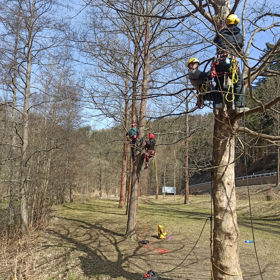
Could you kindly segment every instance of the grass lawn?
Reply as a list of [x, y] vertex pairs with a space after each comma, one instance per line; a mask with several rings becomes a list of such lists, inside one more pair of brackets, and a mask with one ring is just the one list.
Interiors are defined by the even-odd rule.
[[[143, 274], [151, 269], [157, 272], [161, 279], [193, 279], [211, 279], [210, 262], [210, 225], [208, 217], [210, 216], [210, 195], [205, 195], [191, 196], [191, 202], [188, 206], [183, 204], [183, 197], [177, 196], [175, 201], [172, 197], [160, 197], [158, 201], [152, 197], [140, 199], [137, 225], [139, 238], [152, 241], [148, 246], [140, 247], [137, 242], [124, 239], [127, 217], [124, 209], [118, 209], [118, 200], [89, 200], [85, 202], [77, 202], [54, 208], [51, 221], [46, 230], [41, 232], [37, 238], [32, 249], [32, 262], [33, 266], [30, 270], [31, 279], [42, 280], [56, 280], [61, 279], [74, 280], [97, 279], [140, 279]], [[280, 200], [266, 201], [264, 196], [255, 191], [252, 195], [252, 212], [257, 252], [264, 279], [280, 279], [279, 265], [280, 261], [280, 223]], [[243, 241], [252, 238], [251, 220], [249, 214], [248, 200], [241, 190], [238, 202], [238, 217], [240, 233], [239, 245], [240, 249], [240, 260], [244, 279], [261, 279], [255, 252], [254, 244], [248, 244]], [[156, 239], [158, 223], [164, 225], [168, 236], [168, 240], [160, 240]], [[168, 250], [165, 254], [160, 254], [161, 249]]]

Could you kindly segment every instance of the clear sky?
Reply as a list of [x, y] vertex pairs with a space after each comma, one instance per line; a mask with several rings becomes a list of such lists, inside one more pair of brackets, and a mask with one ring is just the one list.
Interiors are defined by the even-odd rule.
[[[261, 50], [265, 49], [267, 42], [274, 42], [279, 36], [279, 27], [275, 29], [274, 34], [269, 31], [262, 31], [258, 33], [255, 37], [254, 41], [254, 45], [258, 48], [252, 47], [248, 55], [253, 58], [259, 58], [261, 54]], [[272, 1], [248, 1], [248, 6], [245, 18], [246, 22], [246, 28], [250, 27], [252, 33], [255, 27], [252, 25], [249, 27], [249, 17], [251, 21], [257, 17], [253, 14], [257, 14], [261, 8], [261, 3], [267, 3], [263, 7], [263, 11], [268, 10], [274, 5], [279, 7], [278, 1], [274, 0]], [[95, 129], [99, 129], [110, 126], [115, 125], [115, 121], [102, 117], [97, 118], [92, 118], [92, 115], [98, 114], [98, 112], [94, 110], [90, 109], [85, 109], [84, 114], [86, 120], [88, 115], [88, 123]], [[85, 8], [84, 1], [80, 0], [82, 1], [75, 2], [74, 9], [68, 12], [72, 19], [72, 23], [77, 26], [82, 24], [82, 22], [86, 20], [86, 13], [88, 12], [88, 8]], [[207, 51], [202, 52], [197, 54], [200, 58], [206, 58], [210, 56], [214, 56], [215, 52], [215, 46]], [[264, 21], [260, 21], [262, 27], [268, 26], [273, 23], [274, 19], [271, 17], [266, 17]], [[242, 0], [237, 13], [240, 18], [241, 17], [241, 13], [244, 2]], [[204, 113], [210, 111], [209, 109], [205, 109], [197, 111], [197, 113]], [[247, 43], [250, 37], [248, 32], [247, 33], [246, 39]], [[252, 59], [249, 64], [253, 65], [255, 63]], [[87, 67], [84, 67], [83, 70], [87, 70]], [[78, 57], [79, 55], [77, 52], [76, 54]], [[214, 37], [214, 33], [211, 36], [210, 36]], [[182, 1], [185, 3], [188, 1]], [[241, 23], [239, 26], [241, 27]]]

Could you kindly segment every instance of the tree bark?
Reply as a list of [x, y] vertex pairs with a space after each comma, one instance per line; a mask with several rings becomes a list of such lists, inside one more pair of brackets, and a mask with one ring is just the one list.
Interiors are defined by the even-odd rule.
[[131, 193], [132, 180], [133, 166], [132, 157], [130, 157], [129, 170], [129, 178], [127, 182], [127, 200], [126, 215], [128, 215], [129, 209], [129, 208]]
[[20, 8], [18, 8], [17, 17], [16, 28], [15, 41], [13, 57], [12, 74], [12, 90], [13, 94], [12, 103], [12, 114], [11, 118], [12, 128], [11, 133], [12, 133], [10, 158], [11, 158], [9, 179], [10, 177], [9, 188], [10, 197], [9, 202], [9, 224], [11, 225], [15, 223], [15, 196], [17, 183], [15, 183], [15, 179], [16, 181], [18, 176], [18, 171], [15, 167], [16, 147], [16, 118], [17, 95], [17, 75], [18, 77], [17, 70], [18, 65], [17, 58], [18, 54], [19, 32], [21, 18], [20, 15]]
[[[137, 238], [136, 231], [136, 215], [138, 196], [139, 180], [142, 167], [144, 160], [144, 155], [142, 151], [136, 151], [136, 159], [133, 165], [131, 195], [129, 206], [126, 236], [135, 239]], [[143, 52], [144, 52], [143, 80], [142, 85], [141, 99], [139, 117], [139, 138], [141, 139], [144, 135], [145, 118], [146, 110], [146, 106], [148, 89], [149, 77], [150, 55], [149, 45], [150, 37], [150, 19], [146, 17], [145, 28], [145, 35]], [[150, 0], [147, 0], [146, 13], [149, 14], [150, 8]]]
[[138, 200], [138, 179], [140, 175], [142, 167], [144, 160], [144, 154], [139, 154], [136, 159], [136, 161], [133, 165], [132, 179], [131, 190], [131, 195], [129, 203], [128, 219], [127, 223], [126, 236], [134, 240], [137, 240], [136, 225], [137, 204]]
[[[125, 142], [123, 145], [123, 154], [122, 163], [121, 180], [120, 198], [119, 203], [119, 208], [123, 208], [125, 203], [126, 185], [127, 178], [126, 174], [127, 168], [127, 160], [128, 144]], [[126, 141], [126, 138], [123, 140]]]
[[[190, 114], [186, 113], [185, 118], [185, 191], [184, 204], [189, 204], [189, 141], [188, 137], [189, 133], [189, 115]], [[188, 112], [188, 100], [186, 96], [186, 112]]]
[[29, 223], [27, 190], [28, 192], [28, 170], [27, 161], [28, 157], [27, 154], [27, 150], [29, 143], [29, 113], [30, 91], [31, 77], [32, 55], [33, 29], [34, 15], [36, 1], [33, 0], [31, 11], [30, 22], [30, 28], [28, 31], [28, 37], [27, 60], [27, 65], [25, 79], [26, 79], [25, 90], [24, 102], [23, 115], [23, 137], [22, 135], [23, 144], [21, 150], [21, 186], [20, 190], [21, 194], [20, 209], [21, 213], [22, 231], [26, 234], [28, 231]]
[[159, 195], [159, 188], [158, 179], [158, 175], [157, 162], [155, 157], [154, 161], [155, 159], [155, 177], [156, 189], [156, 193], [155, 191], [156, 195], [156, 199], [158, 199]]
[[213, 251], [213, 257], [212, 261], [213, 265], [214, 279], [238, 280], [243, 279], [241, 272], [239, 261], [238, 241], [239, 231], [237, 222], [236, 205], [235, 180], [234, 159], [235, 161], [235, 145], [234, 128], [237, 123], [231, 123], [231, 117], [227, 115], [227, 112], [220, 110], [219, 114], [215, 116], [213, 150], [214, 173], [213, 180], [213, 193], [214, 215]]
[[[125, 203], [126, 186], [126, 182], [127, 176], [126, 177], [127, 167], [127, 160], [128, 146], [126, 136], [124, 136], [123, 151], [122, 163], [121, 180], [120, 197], [119, 204], [119, 208], [123, 208]], [[129, 113], [129, 109], [128, 90], [128, 81], [129, 77], [127, 72], [127, 75], [125, 83], [125, 99], [124, 118], [124, 125], [126, 132], [128, 129]]]
[[[280, 149], [278, 145], [277, 150], [277, 167], [276, 182], [276, 187], [280, 185]], [[279, 115], [278, 113], [277, 120], [277, 134], [279, 137], [280, 131], [280, 124]], [[280, 145], [279, 141], [278, 144], [279, 145]]]

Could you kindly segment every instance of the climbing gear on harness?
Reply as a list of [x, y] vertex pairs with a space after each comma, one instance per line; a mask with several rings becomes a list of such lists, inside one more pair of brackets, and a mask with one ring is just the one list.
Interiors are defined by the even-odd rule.
[[212, 84], [210, 80], [206, 79], [205, 82], [204, 81], [199, 89], [199, 91], [202, 95], [205, 94], [211, 90]]
[[142, 279], [158, 280], [158, 278], [157, 273], [151, 270], [148, 271], [148, 272], [144, 274], [144, 276], [140, 279], [144, 280]]
[[230, 14], [226, 19], [226, 25], [232, 25], [230, 24], [237, 25], [240, 21], [240, 20], [236, 14]]
[[200, 63], [198, 59], [196, 58], [190, 58], [187, 64], [188, 67], [190, 65], [188, 64], [195, 63]]
[[166, 237], [166, 233], [163, 225], [158, 224], [158, 238], [161, 239], [165, 239]]
[[197, 88], [197, 101], [196, 106], [199, 108], [203, 108], [204, 102], [205, 100], [212, 101], [213, 99], [212, 92], [214, 88], [212, 82], [209, 78], [206, 78], [205, 80], [199, 88]]
[[[225, 90], [227, 87], [227, 92], [225, 96], [225, 100], [228, 102], [234, 102], [235, 98], [234, 86], [238, 81], [239, 79], [237, 71], [238, 67], [239, 67], [238, 64], [237, 60], [233, 57], [231, 61], [231, 66], [230, 66], [227, 74], [225, 78], [224, 76], [224, 82], [226, 82], [226, 85], [224, 86]], [[231, 99], [228, 98], [229, 94], [231, 94]]]
[[215, 57], [212, 63], [211, 68], [211, 78], [215, 77], [219, 80], [220, 77], [223, 77], [223, 85], [218, 85], [223, 87], [221, 88], [226, 91], [225, 96], [225, 100], [230, 103], [230, 102], [234, 102], [235, 98], [234, 86], [238, 81], [239, 80], [238, 73], [238, 69], [239, 67], [238, 62], [236, 58], [230, 54], [226, 52], [219, 52]]

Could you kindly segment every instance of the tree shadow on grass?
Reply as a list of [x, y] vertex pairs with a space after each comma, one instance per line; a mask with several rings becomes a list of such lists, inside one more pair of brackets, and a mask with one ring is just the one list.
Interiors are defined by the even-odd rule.
[[[270, 233], [273, 234], [279, 235], [280, 233], [280, 225], [278, 225], [272, 224], [267, 222], [253, 221], [253, 226], [255, 230], [257, 230]], [[250, 220], [246, 220], [248, 221], [243, 221], [239, 222], [239, 225], [241, 225], [245, 227], [250, 228], [252, 227]]]
[[[121, 213], [117, 213], [117, 212], [113, 210], [116, 208], [110, 207], [109, 208], [107, 207], [98, 205], [98, 206], [90, 204], [84, 203], [83, 202], [82, 206], [75, 208], [65, 204], [62, 206], [70, 210], [75, 211], [84, 211], [95, 212], [103, 214], [109, 214], [121, 216], [125, 216], [126, 214], [125, 212]], [[107, 211], [110, 209], [112, 209], [112, 211]]]
[[[123, 253], [120, 247], [120, 243], [126, 241], [123, 235], [106, 228], [100, 225], [90, 224], [90, 223], [75, 219], [63, 218], [63, 219], [74, 222], [83, 223], [79, 227], [87, 230], [86, 231], [83, 236], [88, 236], [87, 240], [81, 241], [71, 236], [71, 235], [68, 229], [64, 233], [54, 230], [48, 230], [48, 233], [55, 236], [71, 245], [73, 251], [78, 251], [86, 254], [87, 255], [82, 254], [78, 257], [81, 263], [81, 268], [83, 272], [87, 277], [110, 276], [109, 280], [119, 277], [123, 277], [127, 279], [141, 279], [143, 274], [129, 271], [124, 268], [129, 267], [139, 267], [138, 259], [145, 263], [147, 255], [146, 257], [147, 252], [142, 251], [142, 253], [139, 251], [141, 247], [137, 246], [133, 249], [131, 253]], [[113, 257], [108, 257], [104, 251], [109, 248], [113, 248], [114, 256], [115, 261], [111, 260]], [[106, 246], [102, 245], [100, 239], [104, 240], [108, 243]], [[171, 280], [171, 278], [158, 277], [162, 280]], [[90, 232], [90, 230], [94, 230], [94, 237]], [[146, 272], [146, 267], [142, 268]], [[78, 239], [82, 239], [80, 235]]]

